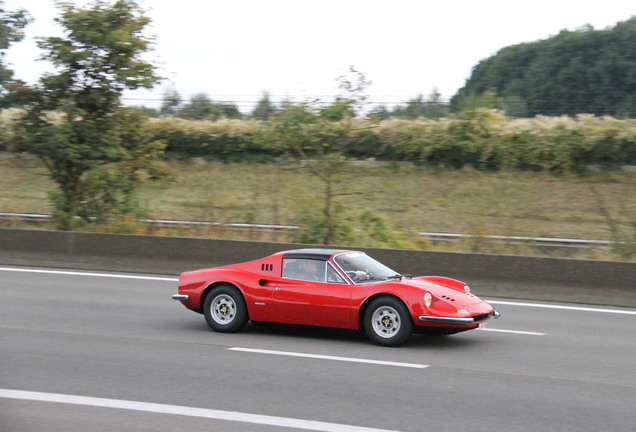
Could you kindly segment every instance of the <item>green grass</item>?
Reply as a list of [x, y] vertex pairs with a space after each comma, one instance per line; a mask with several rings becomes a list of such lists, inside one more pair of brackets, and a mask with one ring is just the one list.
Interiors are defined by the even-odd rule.
[[[365, 168], [362, 176], [346, 179], [338, 191], [357, 193], [340, 197], [349, 218], [355, 222], [357, 215], [368, 209], [389, 218], [394, 228], [408, 233], [420, 231], [614, 240], [607, 215], [616, 223], [622, 233], [634, 238], [636, 214], [636, 174], [624, 172], [602, 172], [583, 176], [556, 176], [549, 173], [454, 171], [413, 168], [376, 168]], [[146, 184], [140, 191], [140, 201], [149, 218], [273, 224], [295, 224], [301, 212], [320, 211], [323, 184], [305, 171], [282, 169], [274, 165], [209, 163], [204, 165], [172, 162], [179, 175], [173, 183]], [[50, 213], [52, 209], [46, 194], [55, 187], [40, 164], [33, 160], [0, 159], [0, 212]]]

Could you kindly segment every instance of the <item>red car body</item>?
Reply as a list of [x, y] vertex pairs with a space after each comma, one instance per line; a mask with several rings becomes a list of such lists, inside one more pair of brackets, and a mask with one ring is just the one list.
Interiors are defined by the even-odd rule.
[[[465, 283], [453, 279], [437, 276], [412, 277], [399, 275], [361, 252], [341, 250], [311, 249], [300, 249], [280, 252], [258, 260], [213, 268], [190, 271], [180, 274], [178, 292], [173, 298], [182, 302], [186, 308], [205, 314], [208, 324], [217, 331], [228, 332], [239, 331], [248, 320], [255, 322], [269, 322], [332, 327], [347, 329], [365, 329], [371, 340], [380, 345], [395, 346], [404, 342], [413, 331], [430, 334], [450, 334], [477, 328], [481, 324], [500, 315], [489, 304], [472, 293]], [[316, 276], [295, 276], [290, 268], [301, 265], [317, 267]]]

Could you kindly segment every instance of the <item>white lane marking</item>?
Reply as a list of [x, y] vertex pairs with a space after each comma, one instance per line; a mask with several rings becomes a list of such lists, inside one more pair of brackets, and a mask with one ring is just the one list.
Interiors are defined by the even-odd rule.
[[90, 397], [72, 395], [0, 389], [0, 398], [48, 402], [118, 409], [157, 413], [178, 415], [210, 419], [221, 420], [300, 429], [325, 432], [391, 432], [389, 430], [315, 421], [238, 412], [172, 405]]
[[585, 307], [555, 305], [532, 303], [515, 302], [503, 301], [493, 301], [487, 300], [488, 303], [492, 304], [507, 305], [551, 309], [570, 310], [574, 311], [593, 312], [616, 314], [636, 315], [636, 311], [632, 311], [615, 309], [608, 309]]
[[145, 280], [164, 281], [169, 281], [171, 282], [178, 281], [178, 278], [146, 276], [135, 275], [113, 274], [104, 273], [86, 272], [73, 271], [51, 270], [33, 269], [0, 267], [0, 271], [35, 273], [53, 274], [66, 275], [81, 276], [100, 277], [117, 278], [132, 279]]
[[[0, 271], [35, 273], [54, 274], [82, 276], [116, 278], [163, 281], [175, 282], [179, 279], [176, 277], [157, 277], [151, 276], [129, 275], [110, 273], [84, 272], [74, 271], [51, 270], [39, 269], [20, 268], [0, 267]], [[567, 310], [589, 312], [595, 312], [617, 314], [636, 315], [636, 311], [632, 311], [613, 309], [606, 309], [586, 307], [565, 306], [545, 304], [490, 300], [486, 300], [489, 304], [494, 304], [553, 309]]]
[[240, 347], [231, 347], [226, 350], [263, 354], [308, 358], [326, 360], [361, 363], [378, 365], [391, 366], [410, 368], [417, 368], [421, 369], [428, 368], [429, 365], [396, 362], [375, 360], [356, 358], [311, 354], [292, 352], [268, 350], [244, 348]]
[[481, 328], [480, 328], [476, 330], [495, 332], [509, 333], [516, 334], [528, 335], [541, 336], [546, 335], [546, 333], [535, 332], [525, 331], [509, 330], [503, 329]]

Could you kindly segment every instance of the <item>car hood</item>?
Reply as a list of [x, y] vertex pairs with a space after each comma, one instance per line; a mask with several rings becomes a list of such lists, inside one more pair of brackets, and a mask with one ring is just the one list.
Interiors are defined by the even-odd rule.
[[426, 291], [431, 293], [438, 300], [445, 301], [452, 304], [457, 307], [462, 306], [468, 306], [483, 303], [483, 300], [470, 292], [462, 291], [448, 287], [443, 284], [420, 279], [404, 279], [398, 284], [406, 285], [421, 291], [423, 296]]

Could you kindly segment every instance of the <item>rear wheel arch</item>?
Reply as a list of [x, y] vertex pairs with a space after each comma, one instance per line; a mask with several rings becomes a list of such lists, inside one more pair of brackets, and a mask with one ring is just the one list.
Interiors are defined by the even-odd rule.
[[239, 288], [236, 284], [229, 282], [222, 281], [218, 281], [210, 284], [206, 287], [202, 294], [200, 298], [200, 308], [203, 312], [203, 306], [207, 297], [212, 291], [215, 288], [219, 286], [228, 286], [233, 288], [240, 292], [245, 300], [245, 295]]

